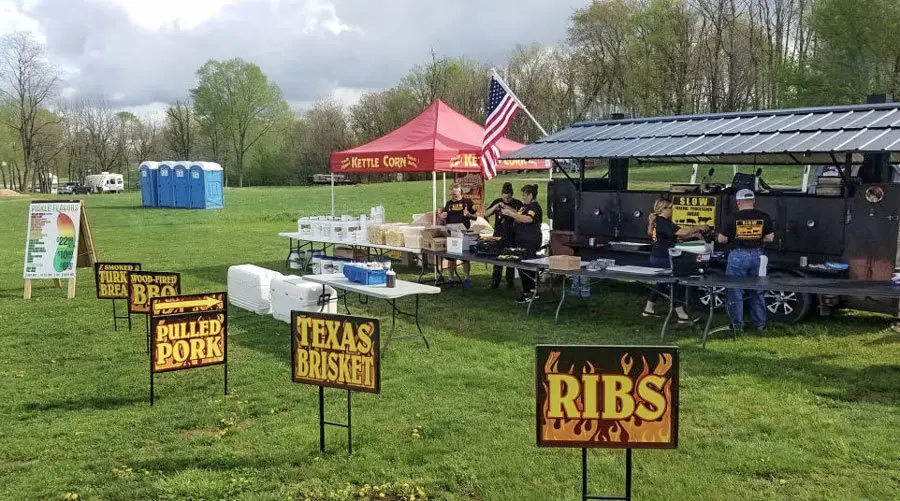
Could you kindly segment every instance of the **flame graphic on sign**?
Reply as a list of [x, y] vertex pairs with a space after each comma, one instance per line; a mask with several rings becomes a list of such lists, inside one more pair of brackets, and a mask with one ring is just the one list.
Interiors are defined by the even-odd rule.
[[[626, 420], [581, 419], [549, 418], [549, 387], [545, 378], [542, 384], [544, 391], [539, 432], [543, 441], [569, 442], [587, 442], [633, 444], [640, 443], [670, 443], [672, 436], [672, 380], [668, 378], [662, 390], [668, 404], [661, 418], [655, 421], [644, 421], [633, 415]], [[652, 369], [645, 357], [641, 357], [642, 367], [641, 374], [634, 378], [635, 386], [644, 377], [652, 373], [658, 376], [665, 376], [671, 371], [673, 360], [670, 354], [660, 354], [656, 366]], [[559, 371], [560, 352], [555, 351], [550, 353], [544, 368], [545, 374], [575, 374], [575, 365], [571, 366], [567, 371]], [[635, 363], [627, 352], [620, 360], [623, 375], [630, 375]], [[588, 361], [581, 374], [599, 374], [593, 364]], [[579, 412], [584, 411], [584, 405], [581, 395], [574, 401]], [[636, 405], [640, 405], [643, 401], [635, 390], [632, 395]]]

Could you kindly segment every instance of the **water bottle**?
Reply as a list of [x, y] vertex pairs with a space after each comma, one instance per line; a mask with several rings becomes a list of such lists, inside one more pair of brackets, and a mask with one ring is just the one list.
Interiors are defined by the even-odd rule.
[[763, 254], [763, 255], [760, 256], [759, 261], [760, 262], [758, 275], [761, 277], [765, 277], [767, 273], [767, 268], [768, 260], [767, 256]]

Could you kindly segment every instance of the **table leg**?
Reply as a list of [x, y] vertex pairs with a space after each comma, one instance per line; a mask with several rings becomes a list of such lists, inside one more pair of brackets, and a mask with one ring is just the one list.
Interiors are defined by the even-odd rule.
[[669, 300], [669, 308], [665, 319], [662, 328], [661, 332], [660, 341], [662, 342], [667, 332], [668, 325], [671, 319], [674, 309], [675, 298], [674, 297], [675, 288], [675, 284], [673, 281], [670, 285], [669, 291], [670, 295]]
[[702, 346], [705, 350], [706, 339], [710, 331], [711, 322], [714, 314], [715, 298], [714, 290], [711, 287], [709, 298], [709, 312], [708, 317], [701, 339]]
[[293, 244], [294, 240], [293, 238], [289, 238], [289, 252], [286, 258], [285, 259], [285, 267], [289, 268], [290, 264], [290, 259], [294, 249], [294, 245]]
[[[531, 293], [532, 295], [531, 300], [528, 302], [526, 310], [526, 316], [529, 316], [531, 308], [537, 296], [539, 278], [536, 272], [533, 276], [534, 278], [534, 288]], [[525, 272], [523, 269], [523, 273]]]
[[415, 296], [415, 313], [414, 311], [415, 324], [426, 345], [426, 349], [430, 350], [430, 344], [421, 327], [419, 321], [419, 296], [417, 293]]
[[566, 295], [566, 284], [568, 277], [565, 273], [562, 277], [562, 283], [560, 300], [557, 307], [555, 315], [554, 323], [558, 323], [558, 319], [559, 313], [564, 302]]
[[385, 344], [381, 348], [381, 352], [382, 356], [386, 351], [391, 341], [396, 325], [397, 308], [396, 307], [396, 299], [392, 299], [387, 301], [391, 306], [392, 310], [391, 323], [391, 328], [386, 339]]

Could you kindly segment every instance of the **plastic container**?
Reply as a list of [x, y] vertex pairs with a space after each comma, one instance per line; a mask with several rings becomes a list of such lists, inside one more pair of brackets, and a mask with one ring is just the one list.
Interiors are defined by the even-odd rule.
[[332, 287], [324, 286], [324, 295], [322, 285], [306, 281], [301, 277], [290, 275], [272, 279], [270, 288], [272, 311], [272, 315], [275, 319], [289, 323], [292, 311], [299, 311], [333, 313], [337, 313], [337, 293]]
[[227, 275], [227, 290], [229, 303], [240, 308], [259, 314], [268, 314], [271, 310], [270, 284], [272, 280], [283, 276], [281, 273], [250, 264], [230, 266]]
[[365, 285], [381, 285], [386, 283], [387, 277], [387, 271], [383, 269], [377, 270], [368, 269], [364, 267], [356, 265], [348, 265], [343, 267], [343, 274], [348, 280]]

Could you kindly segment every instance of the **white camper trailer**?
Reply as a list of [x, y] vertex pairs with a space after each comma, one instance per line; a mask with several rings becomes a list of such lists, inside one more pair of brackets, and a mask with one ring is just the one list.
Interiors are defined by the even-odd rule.
[[124, 191], [124, 179], [122, 174], [103, 172], [100, 174], [88, 175], [85, 180], [85, 184], [93, 193], [118, 193]]

